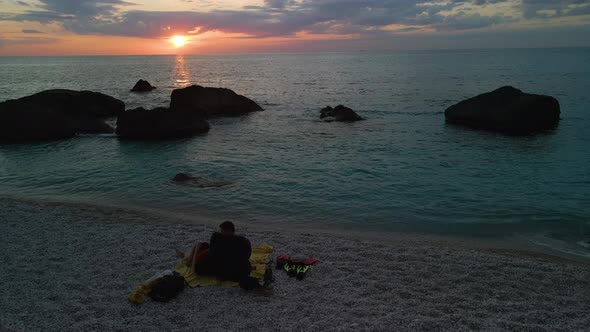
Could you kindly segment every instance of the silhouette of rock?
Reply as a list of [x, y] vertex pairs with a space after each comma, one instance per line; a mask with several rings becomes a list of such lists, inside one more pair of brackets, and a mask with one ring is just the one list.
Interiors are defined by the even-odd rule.
[[560, 106], [558, 100], [550, 96], [529, 94], [510, 86], [506, 86], [496, 90], [462, 101], [446, 109], [445, 114], [446, 120], [451, 123], [462, 125], [477, 129], [489, 130], [516, 135], [524, 135], [554, 128], [558, 125], [560, 117]]
[[94, 117], [88, 116], [78, 116], [74, 117], [70, 117], [69, 120], [73, 122], [75, 129], [76, 133], [81, 134], [110, 134], [116, 132], [113, 128], [107, 124], [102, 119]]
[[153, 86], [147, 81], [142, 79], [140, 79], [134, 86], [131, 90], [133, 92], [148, 92], [153, 90], [157, 88]]
[[58, 89], [54, 90], [48, 90], [14, 100], [10, 100], [0, 103], [0, 119], [2, 119], [0, 126], [0, 140], [7, 142], [19, 142], [39, 140], [54, 140], [68, 138], [78, 134], [112, 133], [113, 129], [104, 122], [104, 118], [116, 116], [124, 110], [124, 103], [117, 99], [97, 92]]
[[201, 113], [205, 117], [228, 116], [238, 116], [257, 111], [262, 111], [262, 109], [258, 104], [244, 96], [240, 95], [229, 89], [219, 88], [203, 87], [198, 85], [194, 85], [184, 88], [174, 90], [171, 95], [171, 109], [185, 109]]
[[150, 139], [171, 139], [189, 137], [199, 134], [206, 133], [210, 128], [209, 124], [199, 113], [183, 110], [172, 110], [162, 107], [149, 110], [140, 107], [125, 112], [118, 117], [116, 132], [120, 138], [141, 140]]
[[351, 109], [341, 105], [339, 105], [334, 108], [330, 106], [323, 108], [320, 112], [320, 118], [328, 122], [335, 121], [346, 122], [359, 121], [364, 119]]
[[221, 187], [231, 185], [234, 183], [226, 181], [211, 181], [206, 179], [202, 177], [198, 177], [185, 173], [179, 173], [171, 180], [179, 184], [188, 185], [196, 187], [201, 188]]
[[5, 143], [19, 143], [33, 141], [58, 140], [70, 138], [75, 136], [76, 132], [66, 116], [49, 108], [44, 109], [34, 108], [25, 108], [17, 107], [15, 101], [8, 101], [0, 104], [0, 142]]

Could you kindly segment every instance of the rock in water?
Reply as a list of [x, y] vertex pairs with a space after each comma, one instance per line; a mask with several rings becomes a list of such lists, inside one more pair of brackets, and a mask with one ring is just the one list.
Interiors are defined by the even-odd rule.
[[147, 81], [142, 79], [140, 79], [134, 86], [131, 90], [133, 92], [148, 92], [153, 90], [157, 88], [153, 86]]
[[61, 113], [57, 112], [50, 108], [25, 108], [19, 107], [15, 101], [7, 101], [0, 104], [0, 143], [21, 143], [35, 141], [47, 141], [65, 139], [76, 136], [76, 131], [68, 118]]
[[506, 86], [496, 90], [462, 101], [446, 109], [445, 114], [446, 120], [451, 123], [463, 125], [477, 129], [491, 130], [514, 135], [524, 135], [554, 128], [558, 125], [560, 117], [560, 106], [557, 99], [550, 96], [529, 94], [510, 86]]
[[348, 122], [364, 120], [358, 114], [351, 109], [341, 105], [339, 105], [334, 108], [330, 106], [323, 108], [320, 112], [320, 118], [325, 120], [329, 122], [334, 121]]
[[190, 180], [194, 178], [194, 177], [188, 174], [184, 173], [179, 173], [175, 175], [175, 176], [172, 180], [175, 182], [185, 182]]
[[230, 89], [220, 88], [203, 87], [198, 85], [195, 85], [184, 88], [174, 90], [171, 95], [171, 100], [170, 109], [184, 109], [202, 113], [205, 117], [228, 116], [238, 116], [257, 111], [262, 111], [261, 107], [253, 101], [246, 97], [237, 94]]
[[101, 119], [99, 118], [88, 116], [75, 116], [68, 119], [73, 122], [75, 127], [75, 131], [80, 134], [103, 134], [107, 133], [109, 134], [114, 133], [115, 130]]
[[179, 173], [171, 180], [179, 184], [183, 184], [192, 186], [200, 188], [209, 188], [213, 187], [216, 188], [230, 185], [234, 184], [232, 182], [224, 181], [211, 181], [201, 177], [197, 177], [189, 174], [183, 173]]
[[32, 103], [45, 105], [54, 107], [68, 116], [84, 116], [102, 118], [116, 117], [125, 110], [125, 106], [124, 102], [113, 97], [101, 93], [89, 91], [79, 91], [60, 89], [54, 90], [47, 90], [18, 100], [24, 103]]
[[58, 89], [44, 91], [33, 95], [0, 103], [0, 118], [2, 118], [0, 140], [7, 142], [21, 142], [39, 140], [54, 140], [72, 137], [76, 134], [97, 133], [112, 133], [113, 129], [104, 122], [104, 118], [113, 117], [124, 111], [125, 106], [123, 102], [110, 96], [95, 92]]
[[118, 117], [116, 131], [120, 138], [141, 140], [148, 139], [171, 139], [189, 137], [199, 134], [206, 133], [210, 128], [208, 123], [199, 113], [183, 110], [172, 110], [165, 108], [157, 108], [150, 111], [140, 107], [125, 112]]

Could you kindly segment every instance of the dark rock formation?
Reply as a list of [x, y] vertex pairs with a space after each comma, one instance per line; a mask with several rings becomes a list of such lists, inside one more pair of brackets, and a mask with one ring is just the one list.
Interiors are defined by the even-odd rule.
[[521, 135], [533, 133], [557, 127], [560, 117], [560, 106], [558, 100], [551, 96], [528, 94], [510, 86], [506, 86], [496, 90], [462, 101], [448, 108], [445, 112], [447, 122], [479, 129], [496, 131], [508, 134]]
[[119, 116], [117, 122], [117, 133], [121, 138], [142, 140], [145, 139], [171, 139], [189, 137], [199, 134], [206, 133], [210, 128], [208, 122], [199, 114], [194, 112], [183, 110], [172, 110], [165, 108], [157, 108], [150, 111], [140, 107], [135, 109], [129, 110]]
[[339, 105], [334, 108], [330, 106], [323, 108], [320, 112], [320, 118], [325, 120], [329, 122], [334, 121], [348, 122], [364, 120], [358, 114], [351, 109], [341, 105]]
[[200, 188], [207, 188], [216, 187], [214, 188], [221, 187], [231, 185], [234, 183], [226, 181], [211, 181], [201, 177], [197, 177], [189, 174], [183, 173], [179, 173], [171, 180], [179, 184], [188, 185]]
[[140, 79], [131, 90], [133, 92], [148, 92], [153, 90], [157, 88], [153, 86], [147, 81], [142, 79]]
[[262, 111], [261, 107], [253, 101], [244, 96], [240, 95], [229, 89], [204, 87], [195, 85], [184, 88], [174, 90], [171, 95], [171, 109], [185, 109], [200, 113], [205, 117], [226, 116], [237, 116], [256, 111]]
[[61, 113], [53, 110], [49, 108], [45, 109], [33, 108], [25, 108], [19, 107], [15, 101], [8, 101], [0, 104], [0, 143], [18, 143], [34, 141], [44, 141], [65, 139], [70, 138], [76, 135], [76, 131], [68, 118]]
[[89, 91], [79, 91], [60, 89], [48, 90], [26, 97], [17, 100], [29, 104], [39, 104], [52, 107], [69, 116], [84, 116], [102, 118], [116, 117], [125, 110], [125, 106], [124, 102], [113, 97], [101, 93]]
[[14, 100], [10, 100], [0, 103], [0, 117], [1, 121], [0, 128], [0, 141], [15, 142], [41, 140], [52, 140], [68, 138], [76, 134], [97, 133], [112, 133], [113, 129], [104, 122], [104, 118], [116, 116], [124, 111], [124, 103], [117, 99], [100, 93], [88, 91], [59, 90], [49, 90]]
[[68, 118], [74, 126], [76, 133], [81, 134], [107, 134], [114, 133], [115, 130], [104, 121], [103, 119], [90, 116], [74, 116]]

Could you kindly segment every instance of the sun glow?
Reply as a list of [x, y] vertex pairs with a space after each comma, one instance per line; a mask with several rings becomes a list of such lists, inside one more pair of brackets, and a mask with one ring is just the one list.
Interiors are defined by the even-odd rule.
[[181, 36], [175, 35], [177, 36], [173, 36], [171, 39], [172, 44], [177, 48], [179, 48], [185, 46], [187, 42], [187, 38], [183, 36]]

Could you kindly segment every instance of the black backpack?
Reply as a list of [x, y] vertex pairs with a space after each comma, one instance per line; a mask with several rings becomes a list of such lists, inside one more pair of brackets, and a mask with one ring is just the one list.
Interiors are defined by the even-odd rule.
[[249, 276], [243, 279], [239, 282], [239, 286], [243, 289], [250, 291], [261, 287], [261, 286], [256, 278]]
[[184, 278], [177, 273], [175, 271], [172, 275], [167, 275], [160, 279], [156, 284], [152, 286], [152, 289], [149, 295], [153, 300], [161, 302], [167, 302], [178, 295], [184, 288], [185, 284]]

